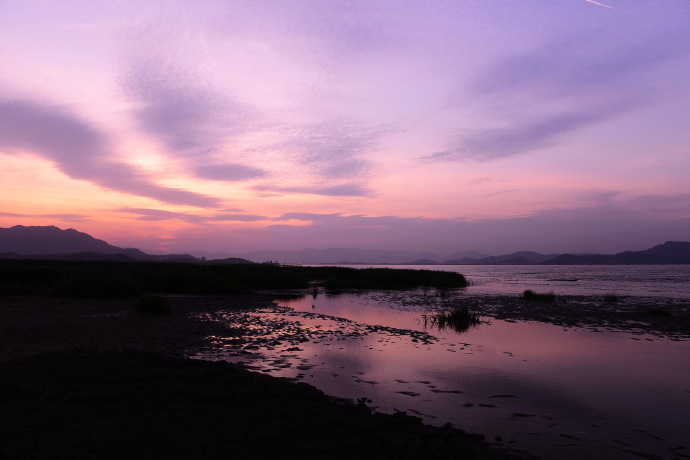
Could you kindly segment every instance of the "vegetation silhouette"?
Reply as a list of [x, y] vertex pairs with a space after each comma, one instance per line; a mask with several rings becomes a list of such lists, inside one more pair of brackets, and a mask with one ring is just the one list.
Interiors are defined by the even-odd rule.
[[617, 295], [613, 293], [608, 293], [604, 295], [603, 300], [606, 302], [613, 303], [618, 302], [619, 299]]
[[530, 289], [528, 289], [523, 292], [522, 297], [525, 300], [531, 301], [546, 302], [556, 302], [558, 299], [558, 297], [553, 291], [545, 293], [538, 293]]
[[0, 260], [0, 294], [20, 294], [25, 293], [77, 297], [131, 297], [149, 294], [240, 294], [260, 290], [285, 289], [308, 289], [317, 279], [326, 290], [365, 289], [400, 290], [424, 287], [441, 288], [463, 288], [468, 284], [464, 276], [458, 273], [432, 270], [377, 268], [360, 269], [334, 266], [320, 267], [296, 266], [282, 266], [270, 264], [247, 264], [225, 265], [202, 263], [79, 261], [35, 260]]
[[441, 331], [446, 330], [452, 330], [460, 333], [464, 333], [473, 328], [479, 326], [482, 322], [478, 314], [470, 310], [465, 306], [448, 311], [443, 311], [430, 314], [426, 314], [422, 315], [423, 324], [425, 328], [433, 327]]
[[648, 315], [657, 316], [672, 316], [672, 312], [668, 309], [663, 307], [652, 307], [645, 310], [644, 309], [644, 314]]

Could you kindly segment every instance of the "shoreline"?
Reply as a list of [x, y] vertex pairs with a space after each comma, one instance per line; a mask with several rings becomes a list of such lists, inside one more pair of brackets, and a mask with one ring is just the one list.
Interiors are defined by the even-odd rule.
[[407, 293], [403, 295], [393, 292], [363, 294], [376, 302], [394, 304], [398, 302], [411, 307], [426, 306], [439, 311], [465, 306], [481, 315], [497, 319], [513, 321], [532, 321], [572, 328], [601, 328], [636, 334], [648, 334], [660, 337], [668, 337], [672, 340], [690, 340], [690, 300], [673, 298], [633, 296], [616, 296], [616, 301], [606, 301], [603, 296], [561, 295], [553, 302], [544, 302], [523, 299], [519, 294], [475, 294], [462, 291], [441, 296], [418, 293]]
[[[99, 394], [123, 391], [117, 384], [118, 366], [140, 373], [149, 369], [164, 373], [170, 368], [188, 368], [193, 382], [197, 371], [211, 375], [226, 373], [211, 367], [201, 371], [188, 362], [214, 363], [210, 361], [182, 359], [216, 347], [212, 338], [219, 339], [225, 350], [247, 358], [242, 366], [217, 362], [233, 375], [253, 368], [255, 342], [263, 346], [272, 346], [270, 342], [262, 344], [264, 329], [272, 330], [273, 324], [261, 325], [242, 312], [274, 310], [276, 293], [227, 296], [167, 296], [174, 310], [172, 315], [153, 315], [134, 311], [135, 299], [75, 299], [33, 296], [0, 297], [0, 367], [4, 375], [11, 375], [18, 366], [25, 372], [24, 379], [5, 385], [4, 392], [17, 399], [16, 389], [30, 387], [29, 381], [45, 382], [40, 389], [33, 388], [33, 400], [25, 399], [15, 417], [24, 423], [21, 434], [30, 428], [39, 433], [44, 429], [20, 415], [27, 412], [42, 413], [39, 402], [67, 409], [71, 403], [49, 387], [70, 388], [74, 399], [95, 390], [94, 384], [103, 390]], [[672, 317], [643, 315], [644, 308], [659, 304], [659, 299], [631, 298], [621, 297], [616, 303], [605, 303], [593, 297], [568, 297], [566, 301], [551, 303], [528, 302], [516, 296], [469, 295], [461, 292], [456, 296], [437, 296], [391, 291], [382, 292], [372, 291], [362, 295], [394, 303], [405, 295], [411, 308], [434, 303], [433, 308], [444, 309], [459, 299], [490, 317], [515, 321], [535, 321], [585, 328], [612, 328], [632, 333], [672, 336], [672, 340], [688, 339], [690, 309], [686, 303], [674, 302]], [[479, 450], [466, 458], [532, 458], [529, 454], [497, 449], [489, 455], [483, 451], [488, 446], [506, 448], [505, 444], [488, 442], [477, 435], [466, 436], [459, 430], [461, 437]], [[72, 388], [79, 379], [80, 360], [89, 362], [106, 381], [92, 382], [81, 390]], [[259, 377], [268, 390], [254, 402], [260, 407], [266, 395], [275, 393], [288, 380], [252, 372]], [[62, 361], [67, 373], [76, 372], [69, 380], [49, 384], [52, 375], [44, 372], [54, 360]], [[287, 335], [276, 340], [286, 344], [292, 340], [307, 341], [316, 339], [303, 331], [287, 331]], [[219, 311], [226, 311], [235, 318], [244, 318], [232, 329], [212, 317]], [[267, 412], [248, 413], [249, 418], [263, 418], [263, 422], [276, 426], [276, 418]], [[159, 391], [174, 399], [181, 397], [168, 394], [166, 387], [173, 382], [169, 377], [158, 382], [154, 393]], [[431, 427], [423, 429], [442, 430], [432, 435], [425, 431], [424, 439], [437, 439], [447, 427]], [[79, 458], [84, 452], [71, 451], [64, 457]], [[425, 457], [419, 452], [415, 458], [444, 458], [436, 450], [434, 456]], [[292, 402], [280, 397], [277, 406], [284, 407]], [[410, 446], [401, 447], [396, 444], [388, 449], [410, 450]], [[391, 330], [393, 334], [408, 334], [415, 331]], [[402, 418], [403, 415], [375, 414], [370, 415]], [[151, 394], [137, 394], [135, 399], [150, 398]], [[204, 392], [204, 385], [197, 381], [197, 392]], [[170, 358], [176, 363], [157, 367]], [[374, 437], [386, 436], [382, 427]], [[53, 423], [53, 427], [66, 423], [61, 419]], [[103, 403], [95, 397], [94, 408]], [[130, 396], [119, 396], [119, 402], [125, 401]], [[299, 404], [289, 410], [302, 411]], [[242, 385], [235, 381], [231, 389]], [[417, 417], [406, 417], [420, 423]], [[369, 325], [379, 332], [381, 327]], [[366, 412], [371, 410], [355, 405]], [[47, 454], [42, 458], [54, 458]]]
[[139, 351], [100, 351], [83, 350], [50, 353], [0, 363], [3, 379], [1, 383], [0, 456], [9, 459], [64, 459], [233, 458], [264, 459], [284, 458], [443, 459], [463, 458], [482, 460], [535, 459], [530, 455], [493, 448], [479, 435], [468, 434], [452, 427], [431, 427], [414, 417], [373, 413], [366, 407], [330, 397], [314, 387], [249, 371], [228, 363], [177, 358]]
[[419, 418], [400, 414], [373, 413], [364, 403], [356, 404], [327, 396], [315, 387], [249, 371], [231, 363], [180, 358], [205, 344], [205, 337], [229, 332], [221, 324], [192, 318], [193, 314], [222, 310], [249, 311], [273, 305], [270, 295], [254, 294], [233, 296], [169, 297], [174, 313], [162, 317], [133, 311], [134, 299], [72, 299], [29, 296], [4, 297], [0, 299], [0, 371], [2, 375], [0, 407], [4, 416], [0, 428], [0, 453], [7, 458], [150, 458], [155, 455], [170, 458], [224, 458], [231, 455], [243, 458], [405, 458], [532, 459], [536, 456], [490, 445], [481, 435], [471, 434], [450, 426], [438, 427], [423, 424]]

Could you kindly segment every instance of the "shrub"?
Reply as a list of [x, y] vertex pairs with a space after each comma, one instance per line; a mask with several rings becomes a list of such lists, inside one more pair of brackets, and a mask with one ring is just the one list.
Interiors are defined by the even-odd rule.
[[530, 289], [528, 289], [523, 292], [522, 298], [526, 300], [534, 301], [549, 302], [554, 302], [559, 298], [553, 291], [545, 293], [537, 293]]
[[172, 313], [171, 306], [167, 299], [159, 296], [149, 296], [141, 298], [136, 304], [135, 310], [142, 312], [158, 314], [168, 314]]

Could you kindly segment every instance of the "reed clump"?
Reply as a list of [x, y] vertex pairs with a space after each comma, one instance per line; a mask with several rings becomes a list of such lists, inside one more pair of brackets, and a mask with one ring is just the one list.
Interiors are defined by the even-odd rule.
[[616, 294], [610, 293], [606, 294], [605, 294], [603, 298], [604, 302], [606, 302], [613, 303], [618, 302], [619, 298]]
[[651, 307], [645, 310], [644, 309], [644, 314], [648, 315], [659, 316], [672, 316], [672, 312], [668, 308], [662, 307]]
[[471, 311], [465, 306], [448, 311], [444, 311], [422, 315], [425, 328], [429, 326], [434, 327], [440, 330], [445, 330], [449, 329], [458, 332], [465, 332], [472, 328], [477, 326], [482, 323], [478, 313]]
[[522, 297], [523, 299], [531, 301], [546, 302], [556, 302], [558, 299], [558, 297], [553, 291], [545, 293], [538, 293], [530, 289], [528, 289], [523, 292]]

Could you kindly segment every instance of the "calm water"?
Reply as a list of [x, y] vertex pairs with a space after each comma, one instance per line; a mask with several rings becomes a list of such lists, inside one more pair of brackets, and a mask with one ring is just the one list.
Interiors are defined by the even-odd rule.
[[[271, 375], [299, 378], [333, 395], [354, 399], [368, 398], [377, 410], [388, 412], [402, 410], [438, 425], [449, 422], [468, 431], [483, 433], [489, 439], [550, 458], [577, 459], [633, 459], [646, 454], [668, 459], [690, 454], [690, 437], [686, 422], [690, 409], [690, 342], [621, 332], [569, 329], [541, 323], [492, 320], [464, 334], [426, 329], [420, 317], [428, 310], [424, 305], [405, 303], [399, 294], [393, 297], [381, 294], [329, 296], [322, 294], [278, 303], [290, 309], [253, 313], [254, 319], [270, 334], [281, 334], [295, 326], [312, 339], [307, 341], [260, 342], [252, 358], [224, 355], [220, 345], [203, 357], [246, 362]], [[467, 275], [474, 283], [466, 292], [489, 293], [518, 293], [528, 288], [567, 294], [615, 293], [619, 295], [636, 295], [687, 298], [689, 266], [579, 267], [458, 266], [425, 268], [451, 268]], [[217, 319], [233, 325], [233, 317], [220, 315]], [[437, 337], [429, 340], [425, 332]]]
[[553, 291], [563, 295], [601, 295], [609, 293], [620, 295], [664, 297], [690, 299], [690, 265], [600, 265], [592, 266], [580, 265], [550, 266], [542, 265], [514, 266], [446, 265], [415, 266], [401, 265], [390, 268], [405, 268], [455, 271], [463, 274], [473, 283], [468, 292], [492, 294], [518, 294], [529, 288], [541, 292]]

